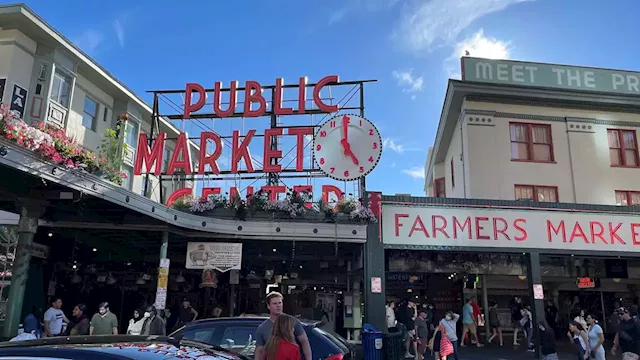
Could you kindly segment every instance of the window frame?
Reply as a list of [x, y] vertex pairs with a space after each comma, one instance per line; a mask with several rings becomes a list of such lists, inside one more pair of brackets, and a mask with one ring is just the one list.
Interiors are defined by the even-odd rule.
[[627, 205], [619, 205], [615, 204], [618, 206], [635, 206], [640, 205], [640, 203], [638, 204], [631, 204], [631, 199], [633, 194], [640, 194], [640, 191], [636, 190], [614, 190], [614, 197], [618, 198], [617, 197], [618, 193], [624, 193], [627, 201]]
[[[133, 166], [127, 165], [128, 164], [123, 164], [121, 170], [122, 171], [127, 175], [127, 179], [124, 179], [122, 186], [126, 189], [130, 191], [132, 191], [133, 185], [134, 171]], [[129, 174], [127, 170], [131, 169], [131, 174], [129, 177]], [[128, 186], [125, 186], [125, 185], [128, 180]]]
[[[50, 91], [48, 97], [50, 101], [54, 101], [58, 105], [66, 109], [70, 109], [72, 99], [71, 98], [73, 90], [74, 83], [73, 82], [73, 77], [58, 67], [56, 67], [53, 73], [51, 80]], [[61, 82], [57, 92], [58, 96], [55, 98], [53, 98], [55, 81], [56, 77], [63, 79], [68, 85], [68, 91], [66, 94], [67, 99], [66, 104], [63, 103], [60, 96], [62, 87], [62, 83]]]
[[[446, 185], [445, 178], [443, 177], [438, 178], [434, 179], [434, 197], [439, 198], [446, 198]], [[443, 193], [441, 194], [439, 193], [438, 188], [438, 184], [441, 183], [443, 184]]]
[[[537, 123], [521, 122], [513, 122], [509, 122], [509, 131], [510, 149], [509, 147], [511, 161], [518, 162], [546, 163], [551, 164], [556, 164], [555, 158], [553, 142], [552, 131], [552, 124]], [[512, 125], [519, 125], [526, 126], [527, 141], [526, 141], [528, 153], [528, 159], [523, 159], [513, 158], [511, 146], [514, 142], [511, 138], [511, 129]], [[535, 143], [533, 141], [533, 127], [543, 127], [547, 128], [548, 132], [549, 142], [550, 160], [534, 160], [534, 147]], [[515, 143], [521, 143], [520, 141]]]
[[[101, 107], [101, 103], [94, 98], [88, 95], [85, 95], [85, 98], [83, 104], [82, 120], [81, 122], [82, 126], [93, 131], [96, 131], [97, 126], [97, 122], [99, 114], [99, 110]], [[95, 113], [93, 114], [87, 112], [86, 109], [86, 105], [87, 99], [95, 104]], [[85, 121], [85, 115], [91, 116], [92, 118], [91, 126], [90, 127], [86, 126]]]
[[454, 164], [454, 157], [452, 156], [450, 160], [450, 170], [451, 182], [452, 190], [455, 186], [455, 181]]
[[[638, 144], [638, 140], [636, 130], [630, 129], [625, 129], [607, 128], [607, 142], [609, 151], [615, 149], [619, 151], [619, 158], [621, 163], [617, 165], [609, 163], [611, 167], [634, 168], [640, 168], [640, 156]], [[623, 135], [625, 132], [629, 132], [633, 134], [635, 149], [627, 149], [624, 144], [624, 140]], [[610, 148], [608, 136], [610, 131], [613, 131], [617, 133], [620, 148]], [[625, 154], [626, 150], [633, 150], [635, 154], [636, 165], [626, 165], [627, 160]], [[610, 163], [611, 159], [609, 155]]]
[[[139, 138], [138, 140], [140, 130], [140, 126], [141, 124], [136, 121], [132, 121], [130, 117], [129, 119], [125, 124], [124, 134], [124, 138], [123, 140], [129, 149], [127, 150], [134, 152], [136, 151], [138, 143]], [[134, 134], [135, 144], [129, 144], [127, 141], [127, 130], [129, 126], [134, 126], [135, 128], [134, 129], [135, 133]]]
[[[538, 191], [540, 188], [551, 189], [554, 191], [556, 199], [556, 203], [560, 203], [558, 188], [557, 186], [543, 185], [520, 184], [514, 184], [514, 198], [516, 201], [521, 200], [528, 200], [536, 202], [541, 202], [539, 201], [538, 200]], [[518, 199], [516, 196], [516, 191], [518, 187], [528, 187], [532, 188], [532, 191], [534, 199]], [[549, 201], [544, 201], [544, 203], [552, 203]]]

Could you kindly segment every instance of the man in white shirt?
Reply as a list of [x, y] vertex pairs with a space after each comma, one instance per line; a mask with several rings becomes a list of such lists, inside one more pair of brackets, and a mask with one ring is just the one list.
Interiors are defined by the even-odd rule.
[[395, 328], [396, 326], [395, 306], [395, 302], [391, 300], [386, 306], [386, 319], [387, 327], [388, 329]]
[[65, 323], [69, 323], [69, 321], [66, 317], [61, 309], [62, 305], [62, 300], [59, 298], [54, 298], [51, 307], [45, 312], [44, 317], [44, 331], [46, 337], [51, 337], [58, 336], [62, 335], [63, 322]]

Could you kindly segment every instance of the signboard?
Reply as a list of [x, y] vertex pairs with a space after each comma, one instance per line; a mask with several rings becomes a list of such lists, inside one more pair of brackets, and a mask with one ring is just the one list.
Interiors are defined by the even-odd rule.
[[382, 286], [381, 277], [371, 277], [371, 292], [374, 293], [382, 293]]
[[35, 257], [43, 259], [47, 259], [49, 255], [49, 251], [50, 249], [48, 246], [33, 242], [30, 247], [31, 255]]
[[157, 285], [156, 296], [154, 305], [156, 309], [164, 309], [166, 305], [167, 294], [168, 278], [169, 273], [170, 259], [164, 258], [160, 260], [160, 264], [158, 270], [158, 281]]
[[533, 288], [534, 298], [536, 300], [543, 300], [544, 298], [544, 292], [542, 284], [533, 284]]
[[211, 268], [221, 272], [225, 272], [231, 270], [240, 270], [242, 262], [242, 243], [229, 243], [207, 242], [189, 242], [187, 248], [186, 269], [200, 269]]
[[640, 95], [640, 72], [549, 64], [503, 60], [497, 60], [462, 57], [462, 81], [511, 85], [515, 85], [578, 91], [601, 92], [625, 95]]
[[637, 216], [594, 213], [572, 213], [560, 211], [548, 211], [476, 208], [468, 207], [408, 206], [382, 205], [382, 238], [384, 244], [409, 245], [426, 245], [435, 246], [493, 248], [579, 250], [598, 252], [640, 252], [640, 221]]
[[[353, 89], [363, 92], [363, 81], [341, 83], [337, 75], [324, 76], [316, 84], [309, 84], [304, 76], [295, 84], [285, 84], [282, 78], [276, 79], [275, 85], [262, 85], [256, 81], [246, 81], [243, 88], [234, 80], [224, 89], [221, 82], [215, 82], [213, 89], [207, 89], [200, 84], [188, 83], [184, 90], [154, 91], [154, 102], [159, 104], [153, 115], [181, 122], [183, 131], [177, 137], [163, 132], [140, 133], [135, 154], [134, 175], [151, 174], [158, 176], [161, 181], [170, 181], [175, 175], [186, 176], [195, 181], [210, 181], [216, 184], [199, 187], [201, 194], [193, 194], [193, 187], [178, 188], [171, 194], [161, 194], [162, 201], [169, 206], [179, 198], [188, 195], [206, 198], [210, 195], [227, 194], [227, 199], [236, 196], [247, 197], [260, 190], [269, 195], [270, 201], [282, 198], [288, 192], [307, 193], [307, 207], [311, 207], [314, 200], [313, 194], [321, 195], [326, 204], [344, 197], [344, 181], [355, 181], [364, 177], [376, 167], [381, 157], [382, 138], [372, 122], [360, 115], [349, 114], [345, 111], [363, 110], [363, 94], [356, 98]], [[227, 135], [220, 133], [202, 119], [212, 120], [240, 118], [268, 118], [268, 126], [261, 126], [259, 121], [252, 120], [250, 128], [232, 126]], [[307, 181], [297, 184], [291, 182], [281, 183], [279, 178], [315, 178], [321, 176], [332, 178], [341, 182], [334, 185], [324, 183], [317, 190]], [[185, 106], [180, 114], [170, 114], [177, 100]], [[190, 124], [187, 120], [196, 120], [199, 125], [191, 129], [199, 134], [188, 134]], [[268, 180], [264, 186], [255, 185], [261, 174]], [[170, 103], [165, 111], [160, 107], [166, 97]], [[291, 114], [293, 119], [306, 119], [297, 123], [284, 119]], [[233, 182], [227, 189], [219, 183], [228, 180]], [[250, 180], [244, 188], [237, 183], [245, 179]], [[359, 107], [349, 105], [350, 101], [360, 101]], [[192, 153], [194, 142], [199, 148], [198, 153]], [[298, 116], [305, 115], [324, 115], [317, 118]], [[278, 116], [278, 124], [274, 125], [270, 120]], [[350, 88], [342, 96], [340, 89]], [[170, 96], [178, 96], [182, 99], [171, 100]], [[342, 97], [337, 102], [332, 99]]]
[[28, 90], [14, 83], [13, 91], [11, 95], [10, 104], [10, 110], [19, 112], [21, 118], [25, 112], [24, 112], [26, 105]]
[[587, 277], [582, 277], [577, 279], [576, 283], [578, 288], [581, 289], [592, 289], [598, 287], [599, 287], [598, 280], [593, 278]]

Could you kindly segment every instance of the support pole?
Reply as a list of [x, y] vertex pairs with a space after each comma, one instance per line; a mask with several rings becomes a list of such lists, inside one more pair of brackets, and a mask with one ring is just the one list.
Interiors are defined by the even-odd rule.
[[21, 318], [24, 297], [31, 257], [31, 249], [33, 242], [34, 235], [37, 231], [38, 223], [38, 219], [44, 206], [39, 207], [24, 205], [20, 207], [20, 217], [18, 225], [18, 241], [12, 271], [11, 283], [6, 308], [6, 315], [3, 328], [3, 337], [10, 338], [16, 335]]
[[[365, 322], [371, 324], [377, 329], [383, 331], [387, 330], [385, 311], [385, 301], [386, 297], [385, 290], [385, 252], [383, 244], [380, 240], [379, 228], [378, 224], [372, 222], [367, 225], [367, 240], [364, 246], [364, 292]], [[372, 279], [380, 280], [381, 286], [381, 292], [374, 292], [372, 285]], [[368, 199], [369, 192], [364, 192], [363, 199]], [[365, 202], [364, 206], [367, 206]]]
[[161, 310], [165, 309], [167, 296], [167, 291], [169, 270], [170, 262], [167, 256], [168, 249], [169, 235], [168, 230], [164, 230], [162, 237], [162, 242], [160, 250], [160, 255], [158, 271], [158, 277], [156, 294], [155, 301], [155, 308]]
[[486, 273], [481, 275], [482, 295], [482, 299], [484, 319], [485, 339], [485, 343], [487, 343], [490, 336], [491, 331], [490, 326], [489, 310], [488, 295], [487, 277]]
[[544, 307], [544, 299], [535, 299], [534, 292], [534, 285], [542, 285], [540, 262], [540, 252], [531, 252], [525, 257], [528, 259], [527, 264], [527, 276], [529, 289], [529, 293], [533, 326], [533, 334], [532, 341], [535, 346], [535, 358], [540, 358], [540, 337], [539, 330], [537, 323], [544, 320], [545, 316]]
[[160, 251], [160, 259], [164, 259], [167, 258], [168, 247], [169, 239], [169, 234], [168, 230], [164, 230], [162, 234], [162, 243]]

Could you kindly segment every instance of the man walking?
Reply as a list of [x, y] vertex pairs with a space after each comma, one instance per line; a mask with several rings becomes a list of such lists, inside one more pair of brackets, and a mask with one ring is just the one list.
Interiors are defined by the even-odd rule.
[[[265, 346], [271, 334], [274, 322], [279, 315], [282, 314], [283, 304], [283, 295], [278, 292], [270, 292], [266, 298], [266, 304], [270, 314], [269, 318], [262, 323], [256, 330], [256, 347], [254, 357], [255, 360], [265, 360]], [[312, 360], [312, 354], [308, 338], [301, 322], [297, 318], [294, 327], [294, 336], [300, 344], [304, 355], [305, 360]]]
[[110, 312], [109, 305], [107, 302], [99, 303], [98, 313], [94, 314], [91, 320], [90, 325], [90, 335], [118, 335], [118, 321], [116, 315]]
[[474, 299], [475, 298], [471, 297], [467, 301], [463, 308], [463, 313], [462, 317], [463, 327], [462, 339], [459, 346], [465, 347], [464, 341], [468, 332], [470, 334], [470, 338], [475, 342], [477, 347], [481, 347], [483, 346], [480, 342], [477, 335], [477, 319], [474, 315], [474, 309], [472, 304]]
[[630, 313], [629, 309], [621, 308], [617, 310], [620, 321], [614, 340], [614, 345], [611, 351], [614, 357], [619, 348], [623, 359], [621, 360], [636, 360], [640, 359], [640, 320], [633, 318]]

